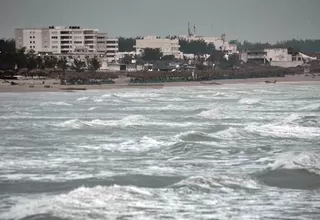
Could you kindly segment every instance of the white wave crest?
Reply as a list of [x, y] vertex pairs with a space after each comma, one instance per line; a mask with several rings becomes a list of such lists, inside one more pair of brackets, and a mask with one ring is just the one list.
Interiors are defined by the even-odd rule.
[[72, 106], [72, 104], [65, 102], [43, 102], [45, 103], [41, 103], [40, 106], [48, 106], [52, 105], [63, 106]]
[[302, 107], [297, 110], [301, 111], [315, 111], [320, 110], [320, 103], [316, 103], [312, 104]]
[[227, 139], [225, 140], [234, 139], [240, 139], [244, 137], [242, 133], [240, 132], [238, 128], [233, 127], [229, 127], [229, 128], [218, 132], [214, 134], [211, 135], [215, 137], [215, 138], [222, 139]]
[[76, 129], [81, 128], [86, 125], [82, 121], [78, 119], [71, 119], [73, 120], [68, 120], [64, 122], [57, 124], [55, 125], [58, 127], [67, 128], [71, 128]]
[[225, 175], [223, 176], [217, 176], [213, 177], [211, 176], [207, 177], [201, 176], [197, 176], [191, 177], [185, 180], [180, 181], [180, 182], [173, 185], [171, 186], [174, 188], [178, 188], [185, 187], [189, 189], [198, 191], [199, 190], [201, 191], [206, 190], [204, 191], [212, 190], [215, 188], [217, 188], [221, 190], [225, 190], [229, 191], [229, 190], [241, 188], [254, 189], [259, 189], [260, 185], [255, 181], [247, 177], [235, 176], [229, 176]]
[[206, 110], [201, 112], [198, 114], [196, 115], [207, 119], [222, 119], [225, 115], [224, 113], [219, 110], [221, 109], [209, 109], [211, 110]]
[[288, 138], [292, 137], [297, 138], [309, 138], [320, 137], [320, 128], [316, 127], [306, 127], [291, 125], [281, 125], [271, 124], [268, 124], [264, 125], [249, 125], [245, 127], [245, 130], [251, 133], [257, 133], [262, 136], [270, 136], [284, 138]]
[[98, 108], [96, 107], [92, 107], [88, 109], [88, 111], [92, 111]]
[[159, 94], [150, 92], [142, 91], [140, 92], [133, 92], [119, 93], [115, 93], [114, 95], [115, 97], [126, 98], [149, 98], [158, 97], [161, 95]]
[[78, 98], [77, 101], [84, 101], [89, 99], [89, 97], [80, 97], [82, 98]]
[[[93, 188], [80, 187], [66, 194], [62, 194], [57, 196], [45, 196], [33, 199], [19, 199], [17, 204], [13, 206], [9, 212], [3, 213], [0, 214], [0, 219], [19, 219], [43, 213], [49, 213], [56, 217], [60, 217], [64, 219], [78, 219], [82, 220], [87, 219], [115, 219], [120, 216], [128, 214], [136, 216], [140, 213], [137, 209], [142, 208], [147, 208], [151, 206], [157, 207], [156, 201], [152, 198], [154, 195], [150, 190], [136, 187], [134, 186], [119, 186], [116, 185], [112, 186], [97, 186]], [[134, 205], [136, 211], [131, 209]], [[94, 218], [92, 217], [92, 213], [95, 213]]]
[[259, 103], [261, 100], [262, 99], [256, 98], [243, 98], [239, 100], [238, 103], [241, 104], [250, 105]]
[[288, 152], [290, 153], [285, 153], [281, 154], [277, 157], [273, 163], [269, 164], [269, 167], [274, 170], [279, 169], [304, 169], [317, 174], [320, 174], [320, 155], [319, 153], [309, 152]]

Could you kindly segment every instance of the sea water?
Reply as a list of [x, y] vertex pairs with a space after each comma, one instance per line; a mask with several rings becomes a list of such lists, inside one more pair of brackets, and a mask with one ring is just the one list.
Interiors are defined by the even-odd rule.
[[94, 219], [317, 219], [320, 215], [320, 85], [261, 84], [257, 85], [206, 86], [192, 87], [172, 87], [160, 89], [127, 89], [117, 90], [45, 93], [0, 93], [0, 219], [77, 219], [81, 220]]

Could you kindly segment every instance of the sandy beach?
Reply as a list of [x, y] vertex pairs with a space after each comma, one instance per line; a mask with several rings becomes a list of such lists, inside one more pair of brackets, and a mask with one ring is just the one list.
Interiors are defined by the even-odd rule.
[[[128, 83], [129, 79], [127, 78], [120, 78], [115, 80], [115, 84], [93, 85], [60, 85], [59, 80], [53, 79], [28, 79], [10, 80], [9, 82], [1, 81], [0, 86], [0, 92], [51, 92], [66, 91], [89, 90], [95, 90], [116, 89], [131, 88], [154, 89], [166, 87], [179, 86], [185, 87], [192, 86], [215, 86], [233, 84], [266, 84], [265, 81], [280, 83], [293, 84], [299, 84], [320, 83], [320, 77], [317, 73], [313, 78], [312, 76], [298, 75], [282, 77], [256, 78], [244, 79], [229, 79], [223, 80], [188, 82], [157, 83], [141, 84], [132, 84]], [[10, 81], [11, 82], [15, 82], [17, 85], [11, 85]]]

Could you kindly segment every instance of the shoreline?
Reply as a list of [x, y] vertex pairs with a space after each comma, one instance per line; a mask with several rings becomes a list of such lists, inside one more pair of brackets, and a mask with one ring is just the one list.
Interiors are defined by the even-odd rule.
[[[0, 82], [0, 93], [4, 93], [6, 92], [10, 93], [15, 92], [71, 92], [84, 91], [99, 90], [122, 89], [130, 88], [149, 89], [160, 89], [168, 87], [178, 87], [201, 86], [217, 86], [232, 85], [241, 84], [246, 85], [265, 84], [263, 85], [272, 84], [276, 80], [275, 85], [280, 84], [304, 85], [307, 84], [320, 84], [320, 76], [316, 75], [313, 79], [311, 76], [298, 75], [281, 77], [258, 78], [238, 79], [226, 79], [207, 81], [174, 82], [156, 83], [129, 83], [123, 80], [124, 79], [118, 80], [115, 84], [93, 85], [62, 85], [58, 84], [59, 80], [51, 79], [30, 79], [10, 80], [18, 84], [16, 85], [12, 85], [8, 83]], [[265, 81], [270, 81], [270, 83], [266, 83]], [[45, 80], [45, 84], [41, 83]], [[28, 86], [33, 85], [33, 88]]]

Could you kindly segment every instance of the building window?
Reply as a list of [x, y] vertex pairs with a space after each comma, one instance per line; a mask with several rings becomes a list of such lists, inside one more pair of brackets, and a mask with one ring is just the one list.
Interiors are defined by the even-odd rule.
[[57, 49], [59, 47], [57, 46], [52, 46], [52, 49]]
[[32, 44], [32, 41], [29, 42]]
[[35, 46], [32, 47], [35, 48]]
[[35, 38], [35, 36], [32, 37]]
[[35, 41], [32, 42], [35, 43]]
[[29, 47], [32, 49], [32, 46]]
[[30, 39], [32, 39], [32, 36], [30, 36]]
[[53, 36], [50, 38], [54, 39], [58, 39], [58, 36]]

